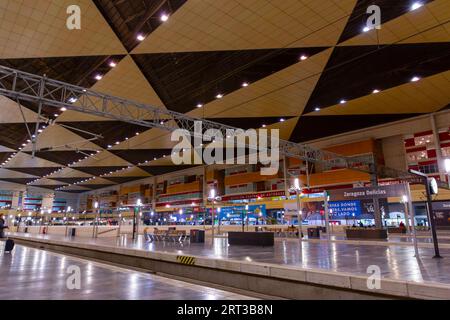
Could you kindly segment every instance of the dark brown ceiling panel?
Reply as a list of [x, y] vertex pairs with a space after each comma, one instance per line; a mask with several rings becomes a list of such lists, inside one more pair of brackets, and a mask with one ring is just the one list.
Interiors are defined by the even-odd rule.
[[262, 49], [252, 50], [226, 51], [144, 54], [132, 55], [135, 61], [166, 106], [172, 110], [184, 113], [196, 108], [197, 104], [205, 104], [216, 99], [216, 95], [220, 93], [226, 95], [241, 88], [244, 82], [251, 83], [255, 82], [299, 62], [302, 55], [311, 56], [325, 50], [325, 46], [316, 48]]
[[302, 142], [330, 136], [364, 128], [417, 116], [419, 114], [376, 114], [374, 115], [353, 115], [331, 116], [305, 116], [301, 117], [292, 134], [290, 140], [296, 142]]
[[139, 177], [103, 177], [106, 179], [118, 184], [120, 184], [132, 181], [139, 180], [144, 178], [146, 178], [141, 176]]
[[171, 15], [183, 5], [188, 0], [135, 0], [131, 1], [115, 0], [94, 0], [95, 4], [106, 20], [128, 51], [130, 51], [140, 43], [137, 39], [138, 33], [144, 36], [148, 36], [162, 24], [160, 17], [162, 14]]
[[259, 117], [255, 113], [255, 117], [247, 117], [225, 118], [212, 118], [207, 120], [209, 120], [220, 123], [237, 128], [246, 129], [244, 130], [251, 129], [258, 129], [265, 125], [269, 125], [273, 124], [278, 123], [283, 120], [287, 120], [293, 118], [289, 116], [271, 117]]
[[111, 150], [112, 153], [132, 164], [136, 165], [154, 160], [155, 158], [158, 159], [165, 155], [167, 156], [171, 154], [172, 150], [170, 149], [129, 149], [127, 150]]
[[450, 69], [450, 43], [431, 43], [427, 44], [408, 44], [385, 46], [354, 46], [336, 47], [309, 100], [303, 114], [311, 112], [317, 107], [322, 109], [339, 103], [342, 99], [349, 100], [368, 95], [375, 89], [383, 90], [407, 83], [415, 76], [424, 77], [430, 76]]
[[[27, 143], [28, 136], [28, 132], [24, 123], [0, 123], [0, 145], [16, 150], [24, 143]], [[35, 124], [29, 123], [29, 128], [34, 128]]]
[[74, 177], [72, 178], [49, 178], [49, 179], [65, 183], [70, 184], [74, 184], [85, 180], [90, 178], [82, 177]]
[[112, 184], [85, 184], [87, 185], [80, 184], [76, 186], [79, 186], [84, 187], [93, 190], [95, 190], [108, 187], [115, 185], [116, 184], [110, 183]]
[[36, 176], [41, 177], [45, 176], [61, 168], [62, 167], [22, 167], [14, 168], [8, 167], [6, 169], [15, 171], [32, 175]]
[[[16, 69], [38, 75], [45, 75], [49, 78], [88, 88], [94, 85], [98, 81], [94, 78], [96, 74], [104, 75], [112, 69], [109, 65], [110, 61], [119, 62], [125, 55], [115, 55], [113, 56], [85, 56], [63, 57], [37, 58], [9, 59], [0, 59], [0, 65]], [[42, 113], [47, 117], [51, 119], [55, 118], [54, 114], [60, 114], [59, 109], [43, 105]], [[21, 101], [22, 105], [36, 112], [38, 111], [38, 103]], [[58, 96], [59, 92], [53, 92], [54, 96]], [[4, 79], [0, 81], [8, 81]]]
[[146, 127], [142, 127], [137, 125], [119, 121], [86, 121], [82, 122], [63, 122], [63, 124], [68, 125], [67, 129], [86, 139], [93, 138], [88, 133], [84, 133], [70, 128], [71, 127], [100, 135], [103, 137], [102, 139], [94, 140], [92, 142], [106, 149], [110, 146], [114, 146], [118, 142], [123, 142], [127, 138], [135, 137], [136, 133], [141, 133], [149, 129]]
[[171, 166], [139, 166], [139, 168], [143, 170], [152, 175], [160, 175], [177, 171], [192, 168], [197, 166], [194, 165], [175, 165]]
[[89, 167], [73, 167], [73, 169], [90, 174], [97, 177], [101, 175], [108, 174], [111, 172], [114, 172], [118, 170], [121, 170], [128, 167], [126, 166], [103, 166], [105, 167], [97, 166], [91, 166]]
[[[73, 163], [78, 161], [86, 157], [86, 154], [92, 155], [96, 152], [88, 151], [43, 151], [37, 152], [35, 154], [36, 157], [40, 158], [56, 163], [66, 166]], [[26, 152], [27, 154], [31, 154], [31, 152]]]
[[25, 185], [35, 180], [35, 178], [0, 178], [0, 181], [2, 181], [14, 183]]
[[[339, 43], [343, 42], [362, 33], [363, 28], [367, 25], [367, 21], [371, 14], [367, 12], [367, 8], [372, 5], [378, 5], [381, 10], [381, 22], [385, 23], [398, 17], [410, 11], [412, 4], [417, 1], [409, 0], [358, 0], [354, 9], [340, 38]], [[425, 4], [434, 0], [420, 0], [420, 3]]]
[[15, 153], [11, 152], [0, 152], [0, 164], [4, 163], [9, 158]]

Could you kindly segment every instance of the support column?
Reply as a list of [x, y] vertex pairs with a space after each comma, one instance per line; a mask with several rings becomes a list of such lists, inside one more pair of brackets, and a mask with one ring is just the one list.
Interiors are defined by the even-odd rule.
[[[381, 228], [383, 227], [382, 222], [381, 211], [379, 207], [379, 200], [375, 198], [374, 200], [373, 198], [374, 212], [374, 216], [375, 224], [376, 228]], [[374, 163], [372, 164], [370, 168], [371, 172], [370, 178], [371, 180], [371, 184], [373, 187], [377, 187], [378, 185], [377, 168], [376, 164], [376, 160], [374, 157]]]
[[156, 212], [156, 198], [157, 182], [157, 178], [156, 175], [153, 179], [152, 192], [152, 209], [155, 214]]
[[440, 178], [440, 180], [444, 182], [446, 181], [444, 164], [443, 161], [442, 153], [440, 145], [440, 141], [439, 134], [438, 130], [436, 126], [435, 118], [434, 114], [430, 114], [430, 120], [433, 133], [435, 150], [436, 150], [436, 156]]
[[207, 165], [203, 166], [203, 198], [202, 196], [203, 203], [202, 201], [203, 207], [203, 228], [205, 231], [206, 227], [206, 211], [208, 198], [207, 189]]
[[289, 190], [287, 174], [287, 160], [285, 154], [283, 157], [283, 169], [284, 185], [285, 195], [286, 199], [288, 199], [290, 195]]

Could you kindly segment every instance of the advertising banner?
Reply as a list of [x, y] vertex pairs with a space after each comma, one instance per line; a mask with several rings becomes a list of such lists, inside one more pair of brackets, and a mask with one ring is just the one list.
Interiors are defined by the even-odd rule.
[[[220, 208], [220, 218], [224, 220], [227, 219], [241, 219], [242, 215], [247, 216], [247, 211], [244, 206], [234, 206], [232, 207], [224, 207]], [[266, 217], [266, 205], [249, 205], [248, 210], [248, 214], [249, 218], [255, 218]]]
[[405, 185], [401, 184], [394, 185], [390, 185], [374, 187], [359, 188], [345, 189], [338, 189], [327, 191], [330, 201], [352, 200], [375, 199], [385, 198], [392, 197], [399, 197], [405, 194]]
[[361, 216], [362, 212], [361, 208], [361, 204], [359, 200], [352, 200], [350, 201], [333, 201], [329, 202], [329, 207], [332, 219], [344, 219], [347, 217], [357, 217]]

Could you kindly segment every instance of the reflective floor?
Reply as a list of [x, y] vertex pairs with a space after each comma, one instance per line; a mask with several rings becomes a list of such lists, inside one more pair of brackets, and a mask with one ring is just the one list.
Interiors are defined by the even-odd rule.
[[367, 268], [372, 265], [376, 265], [380, 267], [383, 277], [388, 278], [421, 282], [428, 281], [450, 284], [450, 249], [441, 249], [441, 254], [445, 259], [433, 259], [434, 252], [432, 248], [419, 248], [420, 258], [414, 258], [414, 250], [413, 246], [389, 245], [360, 245], [344, 243], [313, 242], [303, 241], [300, 246], [299, 241], [294, 239], [286, 240], [275, 240], [275, 247], [229, 246], [226, 238], [216, 238], [213, 245], [211, 240], [204, 244], [182, 244], [162, 242], [146, 242], [141, 235], [136, 242], [124, 236], [120, 238], [100, 238], [95, 240], [90, 238], [81, 238], [77, 237], [72, 239], [58, 236], [26, 235], [31, 237], [50, 238], [57, 240], [105, 244], [131, 248], [200, 256], [278, 264], [283, 264], [312, 269], [323, 269], [336, 272], [347, 272], [355, 274], [367, 274]]
[[[235, 300], [254, 299], [247, 296], [167, 278], [125, 269], [85, 260], [21, 246], [16, 246], [12, 254], [5, 253], [0, 250], [0, 300], [13, 299], [40, 299], [63, 300], [70, 299], [91, 300], [95, 299], [104, 300], [126, 299], [131, 300], [210, 300], [218, 299], [222, 300]], [[75, 276], [78, 266], [80, 273], [80, 289], [69, 290], [67, 284], [72, 287], [77, 284]]]

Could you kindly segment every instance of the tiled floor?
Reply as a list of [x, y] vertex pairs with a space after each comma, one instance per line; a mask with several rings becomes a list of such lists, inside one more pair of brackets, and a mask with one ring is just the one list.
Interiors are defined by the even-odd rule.
[[[16, 246], [12, 254], [0, 252], [0, 300], [15, 299], [72, 299], [91, 300], [96, 299], [103, 300], [118, 299], [123, 300], [127, 299], [134, 300], [204, 300], [215, 299], [226, 300], [231, 299], [235, 300], [254, 299], [250, 297], [212, 288], [125, 269], [94, 262], [21, 246]], [[73, 265], [80, 267], [80, 290], [68, 290], [66, 283], [71, 274], [67, 273], [68, 267]]]
[[367, 268], [372, 265], [376, 265], [380, 267], [383, 277], [388, 278], [421, 282], [428, 281], [450, 284], [450, 249], [441, 249], [441, 254], [445, 259], [433, 259], [434, 252], [432, 248], [419, 248], [420, 258], [416, 259], [414, 255], [414, 250], [413, 246], [389, 245], [360, 245], [343, 243], [311, 242], [303, 241], [301, 247], [298, 240], [292, 239], [285, 241], [277, 240], [274, 247], [228, 246], [226, 238], [216, 238], [214, 244], [210, 241], [204, 244], [181, 244], [161, 242], [146, 242], [141, 236], [135, 243], [129, 238], [124, 237], [118, 238], [101, 238], [94, 240], [90, 238], [81, 238], [77, 237], [73, 239], [55, 236], [27, 235], [32, 237], [51, 238], [56, 240], [95, 243], [141, 249], [189, 255], [193, 255], [224, 259], [229, 259], [296, 266], [312, 269], [324, 269], [330, 271], [367, 275]]

